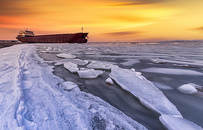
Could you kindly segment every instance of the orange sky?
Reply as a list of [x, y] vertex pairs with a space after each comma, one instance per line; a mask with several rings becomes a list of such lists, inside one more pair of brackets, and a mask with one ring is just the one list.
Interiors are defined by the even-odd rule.
[[198, 40], [203, 39], [203, 0], [130, 0], [76, 0], [74, 1], [66, 0], [0, 0], [0, 40], [15, 39], [15, 37], [19, 31], [24, 29], [24, 27], [31, 29], [37, 34], [45, 34], [68, 33], [80, 32], [82, 26], [85, 32], [89, 32], [89, 41], [91, 42], [98, 41], [96, 42], [117, 41], [152, 41], [175, 40]]

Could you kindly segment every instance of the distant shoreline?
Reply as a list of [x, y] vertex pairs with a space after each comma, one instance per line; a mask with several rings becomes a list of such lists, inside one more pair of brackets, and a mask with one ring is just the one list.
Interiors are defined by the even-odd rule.
[[8, 47], [18, 44], [22, 43], [16, 40], [0, 40], [0, 48]]

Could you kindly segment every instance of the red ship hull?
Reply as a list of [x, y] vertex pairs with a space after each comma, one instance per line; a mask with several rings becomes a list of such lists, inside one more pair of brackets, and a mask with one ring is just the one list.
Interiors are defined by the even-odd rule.
[[46, 35], [42, 35], [30, 36], [20, 37], [18, 36], [15, 38], [22, 42], [31, 43], [86, 43], [87, 41], [87, 37], [88, 33], [76, 33], [74, 34], [62, 34]]

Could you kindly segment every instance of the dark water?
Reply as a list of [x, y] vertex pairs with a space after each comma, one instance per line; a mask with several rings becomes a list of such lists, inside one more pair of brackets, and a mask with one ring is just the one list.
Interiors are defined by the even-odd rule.
[[[160, 89], [175, 106], [176, 106], [183, 116], [185, 118], [203, 127], [203, 99], [200, 91], [200, 95], [190, 95], [184, 94], [178, 91], [177, 88], [182, 85], [188, 83], [193, 83], [198, 85], [203, 86], [203, 75], [186, 75], [182, 74], [176, 75], [166, 74], [147, 72], [141, 71], [144, 69], [153, 67], [160, 68], [167, 68], [188, 70], [192, 70], [203, 73], [203, 43], [183, 43], [175, 44], [171, 43], [163, 44], [133, 44], [121, 43], [117, 44], [111, 43], [89, 43], [87, 44], [51, 44], [39, 45], [39, 55], [44, 59], [48, 61], [57, 61], [61, 59], [56, 57], [56, 54], [63, 53], [61, 52], [70, 53], [76, 55], [77, 59], [86, 60], [92, 60], [107, 61], [112, 62], [123, 68], [127, 68], [129, 69], [133, 68], [137, 71], [141, 72], [147, 79], [164, 87], [160, 88]], [[116, 84], [111, 86], [106, 84], [105, 81], [108, 77], [109, 71], [105, 71], [105, 73], [101, 76], [96, 79], [81, 79], [77, 74], [73, 74], [68, 71], [61, 65], [54, 67], [54, 74], [64, 79], [65, 80], [74, 82], [78, 84], [81, 90], [86, 92], [91, 93], [101, 98], [125, 113], [127, 115], [145, 126], [149, 129], [164, 129], [159, 120], [158, 119], [159, 115], [153, 112], [141, 105], [137, 99], [131, 94], [123, 90]], [[47, 47], [49, 47], [49, 53], [41, 53], [42, 50], [46, 50]], [[165, 89], [164, 86], [167, 86], [171, 89]], [[79, 67], [85, 67], [84, 65]]]

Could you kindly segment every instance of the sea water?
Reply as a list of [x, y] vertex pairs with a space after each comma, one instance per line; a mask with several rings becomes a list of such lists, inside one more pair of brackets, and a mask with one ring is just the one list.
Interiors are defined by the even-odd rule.
[[[130, 117], [142, 124], [149, 129], [164, 129], [159, 120], [160, 115], [150, 110], [142, 105], [137, 98], [130, 93], [122, 89], [118, 84], [110, 85], [106, 84], [105, 81], [109, 76], [110, 70], [104, 70], [103, 74], [97, 78], [91, 79], [84, 79], [79, 77], [77, 73], [72, 73], [64, 68], [63, 64], [56, 65], [56, 63], [64, 59], [56, 56], [59, 54], [64, 53], [77, 56], [73, 59], [87, 60], [89, 63], [93, 61], [107, 62], [126, 69], [133, 69], [138, 72], [141, 72], [144, 77], [151, 82], [164, 93], [164, 94], [177, 108], [183, 116], [185, 118], [193, 122], [202, 127], [203, 127], [203, 61], [203, 43], [199, 42], [180, 42], [172, 43], [168, 42], [166, 43], [141, 43], [137, 44], [127, 43], [98, 43], [76, 44], [38, 44], [38, 54], [51, 65], [54, 66], [54, 74], [67, 81], [71, 81], [77, 84], [81, 90], [99, 97], [123, 112]], [[189, 83], [194, 84], [198, 86], [198, 92], [194, 94], [186, 94], [178, 91], [179, 86]], [[87, 65], [79, 65], [79, 68], [87, 68]]]

